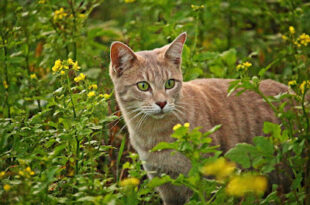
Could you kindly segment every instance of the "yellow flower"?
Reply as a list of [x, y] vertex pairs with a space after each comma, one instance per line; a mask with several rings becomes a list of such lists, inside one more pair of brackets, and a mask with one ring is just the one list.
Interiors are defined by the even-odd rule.
[[190, 122], [189, 124], [188, 122], [184, 124], [184, 127], [189, 128], [190, 126]]
[[31, 176], [35, 174], [34, 170], [33, 172], [32, 170], [30, 173]]
[[7, 81], [4, 80], [3, 83], [4, 88], [8, 89], [6, 88], [8, 88], [8, 84]]
[[65, 71], [61, 71], [60, 73], [61, 75], [65, 75]]
[[292, 26], [289, 27], [289, 32], [292, 34], [296, 33], [295, 32], [295, 28]]
[[124, 0], [126, 4], [127, 3], [132, 3], [136, 1], [134, 0]]
[[286, 35], [283, 35], [281, 36], [282, 40], [286, 41], [288, 38]]
[[221, 157], [222, 158], [219, 158], [213, 162], [205, 165], [201, 170], [202, 173], [207, 176], [211, 175], [216, 177], [217, 180], [222, 180], [231, 175], [234, 171], [236, 166], [235, 163], [227, 161], [225, 158]]
[[111, 94], [103, 94], [104, 99], [107, 100], [111, 97]]
[[0, 177], [3, 177], [5, 175], [5, 171], [1, 171], [0, 173]]
[[73, 65], [74, 63], [74, 62], [70, 57], [67, 61], [67, 62], [69, 65]]
[[27, 171], [29, 173], [32, 171], [30, 167], [28, 167], [24, 170]]
[[24, 176], [26, 174], [22, 171], [20, 171], [17, 173], [21, 176]]
[[128, 178], [123, 180], [120, 182], [120, 186], [125, 187], [134, 187], [139, 185], [140, 184], [140, 180], [136, 178], [132, 177], [133, 178]]
[[75, 83], [76, 82], [83, 81], [84, 80], [86, 76], [82, 73], [80, 73], [80, 75], [74, 78]]
[[226, 193], [233, 196], [241, 197], [245, 195], [246, 193], [250, 193], [251, 192], [257, 195], [261, 195], [266, 191], [267, 187], [267, 179], [263, 176], [248, 175], [244, 175], [242, 176], [236, 176], [231, 179], [228, 184], [226, 188]]
[[84, 14], [79, 14], [78, 16], [81, 18], [85, 18], [87, 16]]
[[54, 17], [53, 18], [54, 22], [58, 22], [57, 21], [62, 19], [67, 16], [67, 14], [64, 10], [64, 8], [60, 8], [60, 9], [55, 11], [54, 13]]
[[176, 124], [173, 128], [174, 132], [175, 131], [181, 127], [183, 125], [179, 124]]
[[37, 79], [37, 78], [36, 74], [31, 74], [30, 77], [32, 79]]
[[3, 188], [5, 191], [9, 191], [11, 188], [12, 187], [8, 184], [5, 184], [3, 187]]
[[293, 81], [289, 81], [288, 84], [290, 87], [291, 87], [297, 84], [296, 80], [291, 80]]
[[39, 0], [38, 3], [41, 4], [45, 4], [45, 0]]
[[59, 58], [58, 60], [56, 60], [53, 67], [52, 68], [53, 71], [56, 72], [62, 68], [62, 62]]
[[90, 97], [96, 96], [95, 95], [95, 91], [90, 91], [92, 92], [89, 92], [87, 96]]
[[237, 65], [236, 69], [238, 70], [236, 71], [242, 70], [246, 70], [244, 71], [249, 70], [247, 69], [253, 65], [249, 62], [244, 62], [244, 63]]
[[301, 34], [298, 38], [299, 43], [304, 46], [307, 46], [310, 42], [310, 36], [308, 34], [302, 33], [304, 34]]
[[303, 81], [299, 87], [302, 94], [304, 94], [305, 90], [305, 89], [310, 87], [310, 81]]
[[203, 9], [204, 7], [204, 5], [199, 5], [201, 6], [197, 5], [193, 5], [192, 3], [191, 8], [195, 11], [196, 11], [200, 9]]
[[64, 65], [63, 68], [65, 69], [69, 69], [69, 66], [68, 65]]
[[89, 89], [94, 89], [95, 90], [99, 87], [95, 84], [93, 84], [89, 86]]
[[76, 61], [77, 62], [73, 63], [73, 70], [78, 71], [80, 68], [80, 66], [78, 66], [78, 62]]

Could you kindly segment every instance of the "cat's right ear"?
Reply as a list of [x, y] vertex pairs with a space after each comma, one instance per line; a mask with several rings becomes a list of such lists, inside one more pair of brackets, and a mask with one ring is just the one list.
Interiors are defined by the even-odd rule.
[[126, 45], [120, 42], [116, 41], [111, 44], [110, 52], [110, 56], [111, 64], [113, 71], [118, 77], [121, 76], [122, 72], [127, 69], [131, 67], [133, 62], [137, 59], [136, 55], [135, 55], [133, 50]]
[[180, 34], [169, 46], [165, 54], [165, 57], [170, 60], [172, 60], [178, 67], [181, 63], [182, 53], [183, 47], [187, 37], [187, 33], [185, 32], [181, 34]]

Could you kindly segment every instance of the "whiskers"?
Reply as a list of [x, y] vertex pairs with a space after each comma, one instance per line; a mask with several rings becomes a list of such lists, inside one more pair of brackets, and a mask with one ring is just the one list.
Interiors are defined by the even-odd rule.
[[183, 119], [187, 119], [186, 118], [185, 114], [186, 116], [185, 110], [186, 110], [185, 106], [188, 104], [184, 103], [179, 102], [178, 104], [174, 103], [175, 104], [171, 104], [172, 110], [172, 114], [178, 119], [180, 123], [184, 124], [186, 120]]

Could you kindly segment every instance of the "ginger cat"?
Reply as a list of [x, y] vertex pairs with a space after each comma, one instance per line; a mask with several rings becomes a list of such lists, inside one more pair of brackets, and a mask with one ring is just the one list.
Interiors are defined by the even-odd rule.
[[[163, 141], [171, 142], [175, 139], [170, 137], [174, 124], [189, 122], [192, 128], [199, 126], [204, 127], [200, 130], [204, 132], [216, 125], [222, 124], [222, 128], [212, 135], [214, 144], [219, 145], [224, 152], [233, 147], [236, 143], [243, 142], [251, 143], [252, 137], [262, 135], [263, 121], [278, 122], [272, 110], [256, 93], [247, 91], [239, 96], [232, 95], [228, 97], [227, 92], [230, 79], [199, 79], [188, 82], [183, 82], [181, 66], [183, 46], [186, 40], [187, 33], [182, 33], [169, 45], [149, 51], [135, 52], [123, 43], [119, 42], [112, 42], [111, 50], [110, 76], [114, 84], [116, 98], [128, 128], [131, 144], [138, 153], [140, 158], [144, 162], [144, 168], [148, 173], [149, 178], [165, 173], [176, 178], [180, 173], [187, 174], [191, 166], [190, 162], [186, 157], [179, 153], [172, 156], [170, 150], [165, 150], [158, 152], [149, 152], [154, 146]], [[157, 188], [165, 205], [177, 205], [187, 203], [192, 191], [185, 187], [166, 184]], [[271, 80], [263, 80], [260, 86], [261, 91], [266, 95], [273, 96], [288, 90], [287, 86]]]

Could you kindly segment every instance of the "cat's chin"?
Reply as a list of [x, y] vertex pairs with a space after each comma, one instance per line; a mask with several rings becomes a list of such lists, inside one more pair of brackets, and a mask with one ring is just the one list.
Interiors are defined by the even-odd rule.
[[150, 115], [152, 118], [157, 119], [161, 119], [165, 117], [167, 113], [160, 113], [156, 114]]

